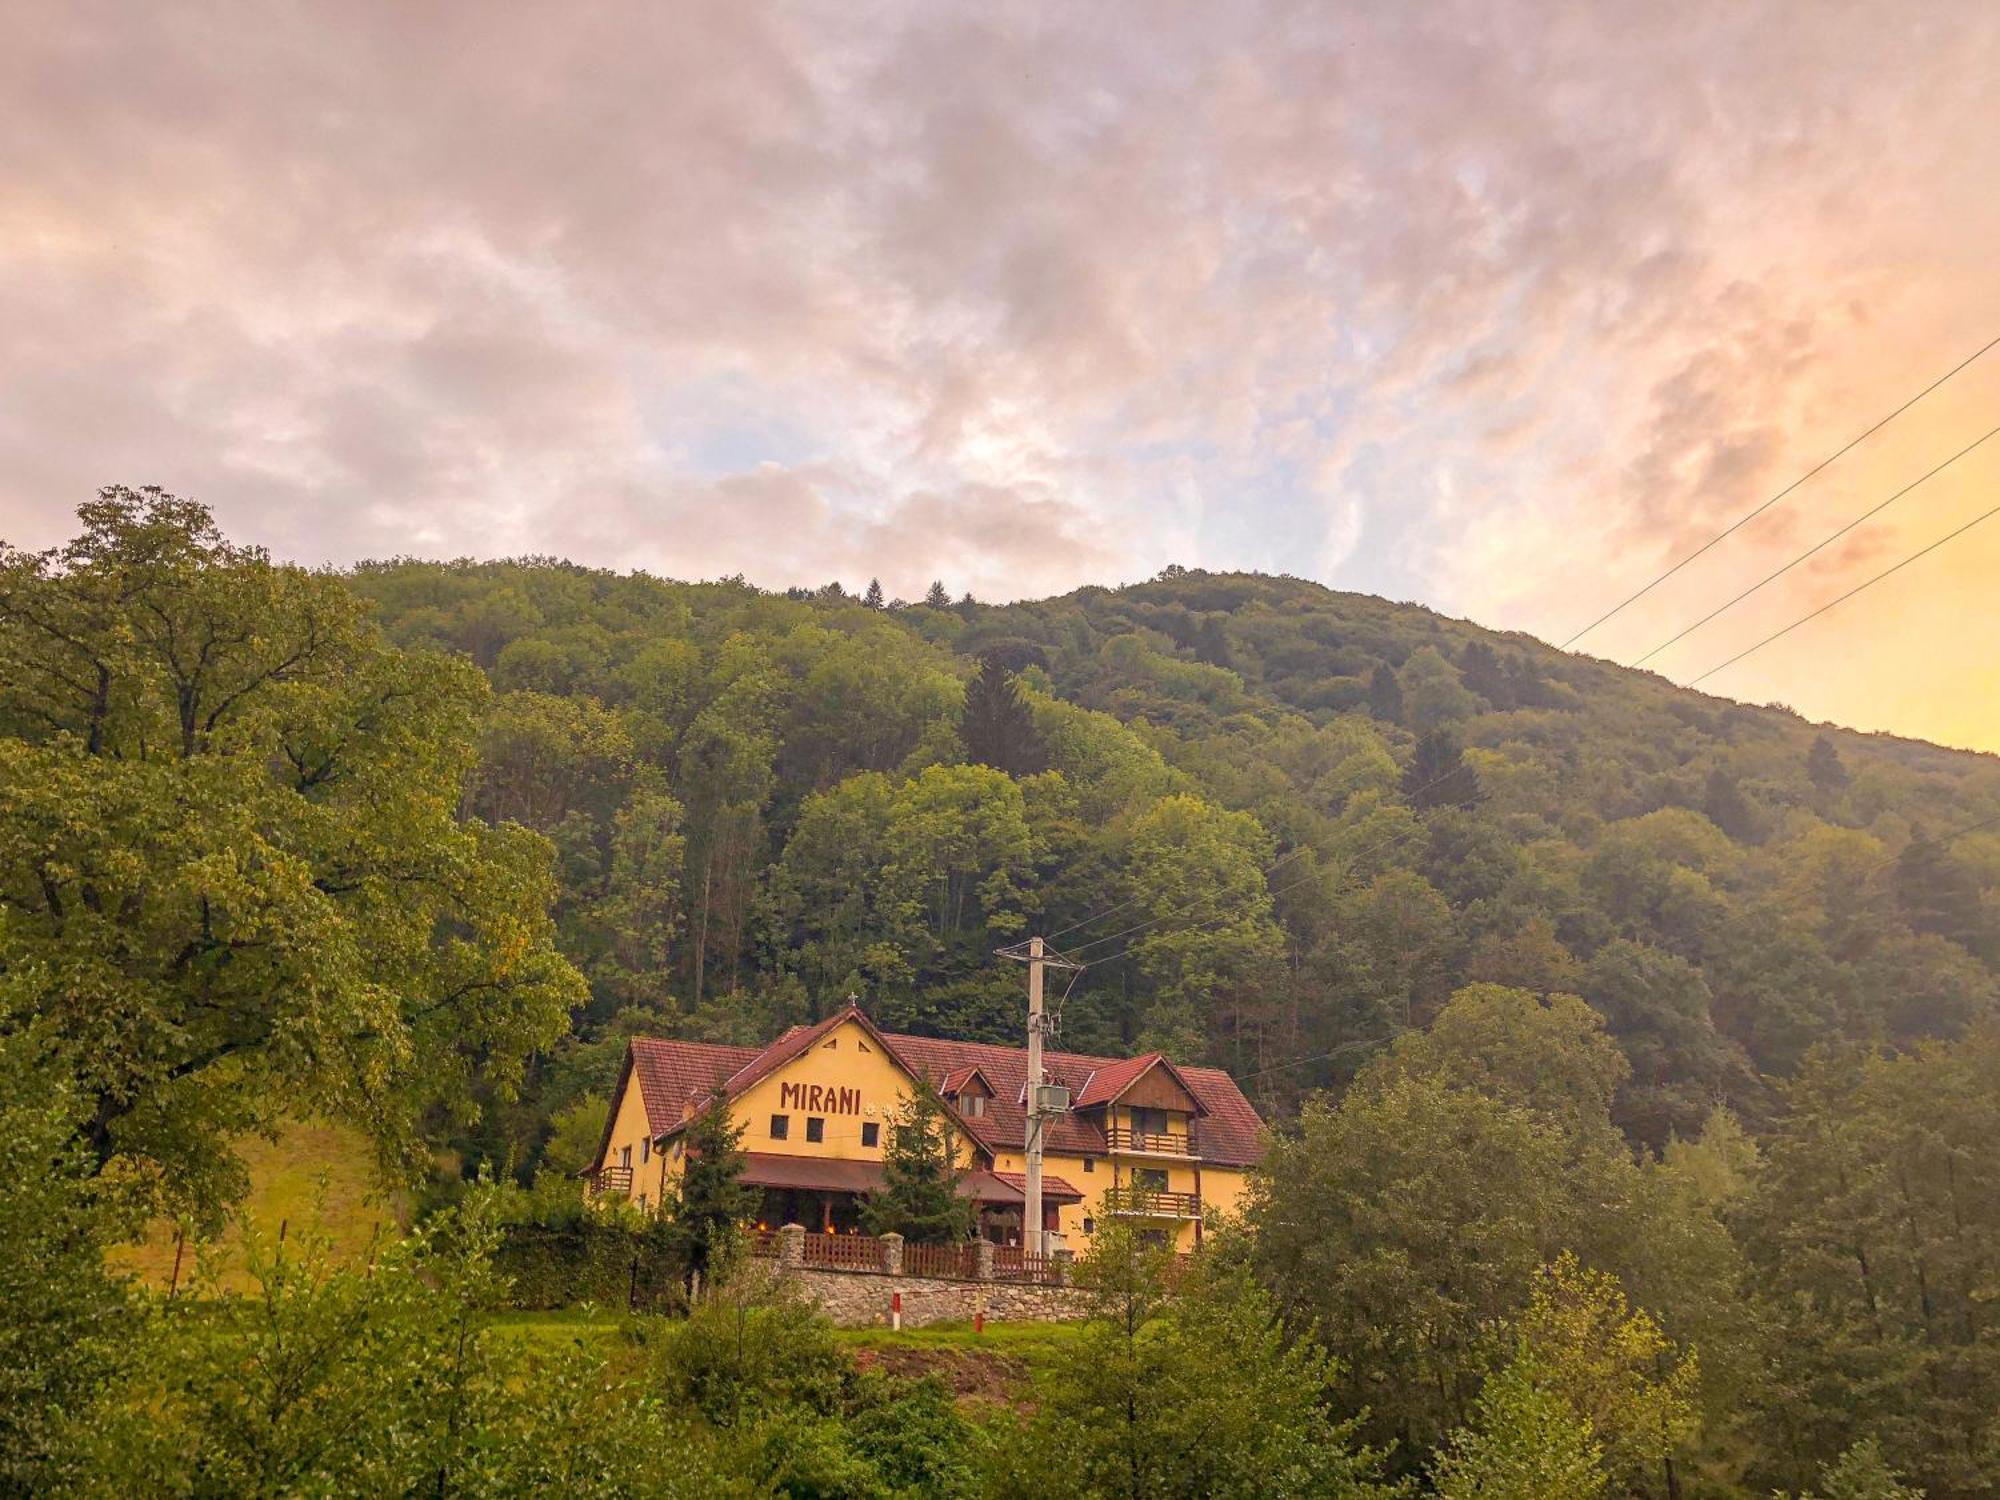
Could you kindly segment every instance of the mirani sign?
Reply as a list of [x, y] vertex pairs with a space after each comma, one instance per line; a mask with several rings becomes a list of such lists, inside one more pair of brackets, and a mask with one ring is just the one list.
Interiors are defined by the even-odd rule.
[[787, 1082], [780, 1084], [780, 1107], [824, 1115], [859, 1115], [863, 1112], [859, 1088]]

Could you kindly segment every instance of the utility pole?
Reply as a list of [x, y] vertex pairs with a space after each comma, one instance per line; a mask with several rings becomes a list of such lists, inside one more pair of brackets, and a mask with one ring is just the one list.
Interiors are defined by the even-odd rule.
[[998, 950], [1000, 956], [1028, 964], [1027, 1076], [1024, 1101], [1026, 1116], [1024, 1148], [1025, 1190], [1023, 1250], [1036, 1255], [1050, 1254], [1049, 1236], [1043, 1226], [1043, 1134], [1046, 1115], [1066, 1112], [1068, 1105], [1067, 1089], [1048, 1086], [1044, 1081], [1043, 1042], [1049, 1028], [1044, 992], [1045, 969], [1052, 967], [1078, 971], [1082, 966], [1049, 951], [1043, 938], [1035, 935], [1025, 943]]
[[1028, 943], [1028, 975], [1027, 1096], [1025, 1160], [1024, 1250], [1040, 1256], [1048, 1253], [1043, 1216], [1043, 1122], [1042, 1109], [1045, 945], [1043, 937], [1033, 936]]

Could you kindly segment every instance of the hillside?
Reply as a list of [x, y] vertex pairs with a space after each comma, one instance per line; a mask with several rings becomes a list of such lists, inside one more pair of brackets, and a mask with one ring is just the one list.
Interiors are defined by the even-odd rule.
[[1897, 1045], [1954, 1033], [1994, 1006], [2000, 951], [2000, 827], [1947, 837], [2000, 811], [2000, 760], [1807, 723], [1782, 707], [1747, 707], [1425, 610], [1284, 578], [1175, 571], [1147, 584], [997, 608], [966, 601], [878, 607], [838, 591], [768, 595], [736, 581], [694, 585], [531, 562], [367, 565], [352, 577], [396, 641], [470, 654], [494, 685], [471, 807], [542, 830], [561, 851], [563, 945], [592, 983], [572, 1041], [542, 1064], [526, 1099], [493, 1114], [471, 1152], [526, 1169], [558, 1117], [583, 1118], [630, 1030], [756, 1041], [855, 994], [893, 1028], [1002, 1039], [1018, 1029], [1020, 973], [990, 951], [1033, 929], [1090, 963], [1062, 1010], [1066, 1046], [1111, 1049], [1150, 1045], [1231, 1068], [1263, 1109], [1282, 1115], [1473, 979], [1579, 993], [1601, 1012], [1633, 1066], [1618, 1112], [1634, 1139], [1657, 1145], [1725, 1102], [1755, 1122], [1767, 1107], [1767, 1077], [1789, 1073], [1813, 1044], [1842, 1037]]

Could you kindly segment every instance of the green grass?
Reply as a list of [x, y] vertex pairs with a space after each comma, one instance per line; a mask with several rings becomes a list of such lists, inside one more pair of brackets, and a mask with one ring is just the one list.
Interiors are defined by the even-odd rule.
[[593, 1308], [573, 1308], [547, 1311], [501, 1313], [493, 1320], [492, 1331], [502, 1339], [530, 1344], [560, 1345], [574, 1341], [585, 1342], [608, 1341], [619, 1337], [624, 1320], [614, 1312]]
[[[236, 1143], [250, 1178], [250, 1192], [222, 1234], [207, 1248], [219, 1265], [221, 1289], [238, 1292], [248, 1287], [241, 1256], [242, 1222], [247, 1218], [267, 1239], [309, 1233], [324, 1237], [335, 1260], [362, 1262], [378, 1242], [398, 1235], [407, 1209], [401, 1197], [382, 1190], [370, 1146], [356, 1130], [323, 1123], [292, 1123], [281, 1128], [276, 1142], [253, 1136]], [[176, 1253], [174, 1226], [157, 1222], [140, 1244], [115, 1247], [108, 1257], [113, 1266], [157, 1287], [170, 1284]], [[195, 1269], [196, 1246], [191, 1239], [182, 1255], [181, 1280], [184, 1285]]]

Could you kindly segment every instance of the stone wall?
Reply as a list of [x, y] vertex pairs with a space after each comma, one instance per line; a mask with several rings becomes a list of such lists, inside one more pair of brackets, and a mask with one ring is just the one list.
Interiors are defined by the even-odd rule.
[[1062, 1285], [998, 1280], [994, 1274], [994, 1248], [984, 1241], [975, 1242], [975, 1274], [967, 1280], [902, 1274], [903, 1238], [893, 1233], [868, 1243], [880, 1269], [806, 1264], [804, 1229], [790, 1223], [775, 1233], [775, 1272], [803, 1289], [838, 1326], [859, 1327], [889, 1323], [897, 1294], [901, 1296], [902, 1326], [914, 1328], [947, 1321], [969, 1321], [981, 1312], [991, 1321], [1051, 1321], [1077, 1319], [1087, 1315], [1083, 1296], [1068, 1284], [1069, 1254], [1059, 1251], [1055, 1259]]
[[783, 1273], [809, 1294], [838, 1326], [855, 1327], [888, 1324], [893, 1294], [901, 1292], [903, 1327], [914, 1328], [947, 1321], [969, 1321], [982, 1310], [989, 1321], [1056, 1321], [1082, 1318], [1087, 1313], [1082, 1295], [1074, 1288], [1004, 1282], [963, 1281], [815, 1268], [788, 1269]]

